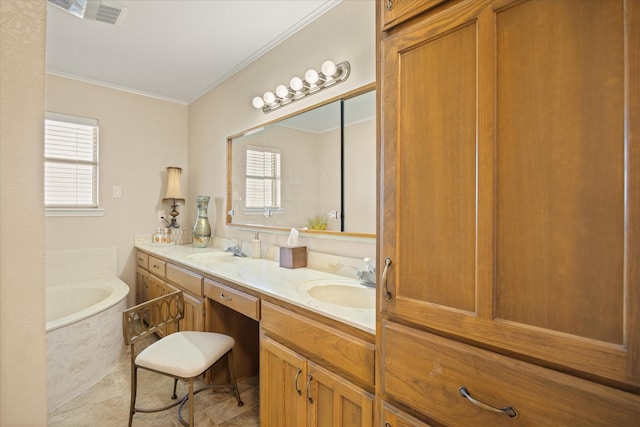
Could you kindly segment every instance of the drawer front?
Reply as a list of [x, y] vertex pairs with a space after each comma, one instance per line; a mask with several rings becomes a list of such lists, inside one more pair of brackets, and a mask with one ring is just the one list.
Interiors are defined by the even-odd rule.
[[[540, 426], [544, 425], [563, 426], [575, 425], [590, 426], [634, 425], [640, 417], [640, 396], [625, 392], [564, 374], [441, 337], [388, 322], [383, 322], [383, 372], [382, 387], [385, 394], [405, 404], [446, 425], [467, 426], [489, 425], [496, 426]], [[475, 405], [459, 393], [463, 386], [472, 398], [497, 408], [511, 407], [517, 411], [517, 417], [513, 418], [504, 413], [493, 412]]]
[[306, 351], [310, 357], [317, 357], [333, 365], [347, 376], [356, 378], [365, 385], [373, 388], [374, 380], [374, 360], [375, 348], [373, 344], [352, 336], [321, 323], [309, 319], [269, 303], [262, 302], [262, 315], [260, 325], [268, 334], [277, 336]]
[[216, 302], [224, 305], [254, 320], [260, 320], [260, 299], [253, 296], [229, 287], [212, 281], [208, 279], [205, 279], [204, 293], [206, 297]]
[[435, 7], [446, 1], [447, 0], [384, 0], [378, 3], [378, 7], [382, 7], [383, 23], [383, 30], [387, 30], [419, 14]]
[[163, 260], [156, 258], [152, 256], [149, 256], [148, 263], [148, 267], [149, 271], [156, 275], [160, 277], [165, 277], [165, 268], [166, 262]]
[[197, 274], [169, 263], [166, 266], [166, 278], [174, 283], [184, 290], [196, 296], [203, 297], [202, 282], [203, 276]]
[[142, 267], [140, 268], [148, 269], [148, 264], [149, 256], [145, 253], [138, 251], [137, 250], [136, 256], [136, 260], [137, 266]]
[[419, 420], [386, 402], [382, 402], [382, 414], [381, 425], [387, 427], [430, 427], [430, 425]]

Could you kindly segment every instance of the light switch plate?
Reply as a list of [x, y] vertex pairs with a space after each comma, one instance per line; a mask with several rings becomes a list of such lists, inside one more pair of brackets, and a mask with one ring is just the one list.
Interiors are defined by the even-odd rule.
[[122, 187], [120, 186], [113, 186], [113, 198], [121, 198], [122, 196]]

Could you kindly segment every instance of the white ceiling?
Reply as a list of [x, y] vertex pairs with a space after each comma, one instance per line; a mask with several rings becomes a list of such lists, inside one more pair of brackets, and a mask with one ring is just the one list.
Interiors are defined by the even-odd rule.
[[53, 74], [71, 77], [184, 103], [193, 101], [223, 81], [334, 6], [342, 0], [102, 0], [103, 5], [126, 9], [116, 25], [78, 18], [49, 3], [47, 13], [47, 71]]

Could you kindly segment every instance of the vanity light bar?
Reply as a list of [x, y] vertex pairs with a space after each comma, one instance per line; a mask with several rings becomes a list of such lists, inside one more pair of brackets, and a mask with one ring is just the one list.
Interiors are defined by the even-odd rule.
[[331, 61], [326, 61], [322, 64], [320, 73], [313, 69], [309, 69], [305, 74], [304, 80], [296, 76], [291, 79], [289, 83], [289, 87], [282, 85], [276, 86], [275, 93], [268, 91], [262, 97], [258, 96], [254, 97], [252, 101], [253, 106], [257, 109], [261, 109], [265, 114], [286, 105], [339, 83], [347, 79], [350, 73], [350, 66], [349, 62], [345, 61], [335, 64]]

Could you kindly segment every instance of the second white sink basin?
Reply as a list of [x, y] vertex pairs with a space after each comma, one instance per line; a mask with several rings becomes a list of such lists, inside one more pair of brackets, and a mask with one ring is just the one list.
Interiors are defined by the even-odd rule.
[[199, 253], [186, 256], [187, 259], [195, 263], [200, 263], [205, 264], [223, 262], [228, 262], [233, 260], [233, 254], [229, 252], [206, 252], [202, 253]]
[[304, 284], [303, 288], [310, 297], [321, 302], [344, 307], [364, 309], [371, 309], [375, 308], [375, 289], [364, 286], [357, 282], [351, 281], [334, 281], [324, 280], [322, 281], [308, 282]]

